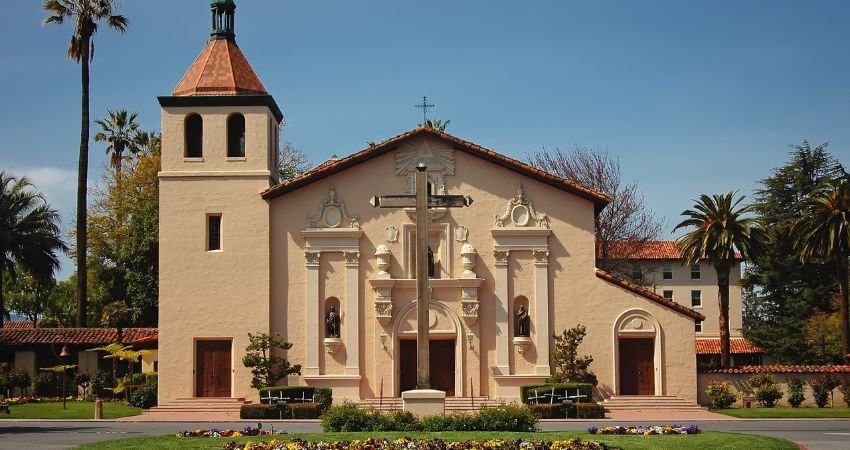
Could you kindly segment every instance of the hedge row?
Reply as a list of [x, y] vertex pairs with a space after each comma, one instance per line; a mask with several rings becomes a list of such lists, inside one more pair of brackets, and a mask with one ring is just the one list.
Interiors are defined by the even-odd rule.
[[266, 404], [253, 404], [243, 405], [240, 409], [240, 419], [318, 419], [323, 411], [320, 403], [293, 403], [279, 406]]
[[418, 418], [409, 412], [401, 411], [386, 413], [360, 408], [352, 403], [347, 402], [333, 406], [321, 416], [323, 431], [328, 432], [341, 432], [364, 431], [378, 432], [391, 431], [495, 431], [526, 432], [537, 431], [538, 418], [526, 406], [504, 405], [483, 408], [475, 414], [454, 413], [446, 415], [440, 414]]

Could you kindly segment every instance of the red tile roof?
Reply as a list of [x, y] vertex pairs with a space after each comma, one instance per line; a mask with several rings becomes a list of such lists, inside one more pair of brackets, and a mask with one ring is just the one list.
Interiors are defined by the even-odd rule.
[[30, 329], [35, 328], [32, 321], [4, 321], [2, 329]]
[[211, 39], [206, 46], [175, 88], [172, 94], [174, 96], [222, 95], [268, 95], [267, 91], [235, 42], [229, 39]]
[[[682, 259], [682, 254], [677, 245], [677, 241], [670, 240], [664, 241], [650, 241], [636, 248], [635, 244], [628, 242], [614, 242], [610, 245], [609, 252], [609, 259], [651, 260], [659, 260]], [[736, 252], [736, 258], [741, 259], [740, 254]]]
[[743, 374], [766, 373], [798, 374], [807, 373], [850, 373], [850, 365], [767, 365], [765, 366], [745, 366], [734, 368], [721, 369], [711, 370], [705, 373], [724, 374]]
[[295, 190], [307, 184], [334, 174], [355, 165], [396, 149], [399, 143], [414, 136], [423, 135], [432, 135], [452, 143], [454, 148], [484, 159], [592, 201], [596, 204], [596, 211], [600, 210], [611, 201], [609, 197], [586, 187], [551, 174], [547, 172], [468, 141], [463, 140], [444, 132], [427, 127], [420, 127], [406, 132], [346, 157], [328, 161], [296, 178], [272, 187], [261, 194], [264, 199], [271, 199]]
[[596, 276], [602, 279], [648, 299], [661, 305], [668, 308], [699, 321], [704, 321], [706, 317], [692, 309], [665, 298], [641, 286], [614, 275], [606, 271], [600, 269], [596, 269]]
[[[19, 329], [4, 329], [0, 330], [0, 345], [54, 344], [81, 344], [86, 345], [111, 343], [117, 341], [117, 331], [113, 328], [41, 328]], [[136, 344], [154, 342], [158, 339], [158, 328], [125, 328], [123, 332], [123, 343], [128, 344]]]
[[[730, 338], [730, 352], [733, 354], [753, 354], [764, 353], [763, 349], [757, 346], [745, 338]], [[720, 338], [696, 338], [696, 354], [720, 354]]]

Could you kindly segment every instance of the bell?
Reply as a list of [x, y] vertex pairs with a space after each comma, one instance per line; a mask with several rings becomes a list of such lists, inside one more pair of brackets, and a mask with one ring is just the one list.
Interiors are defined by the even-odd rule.
[[70, 355], [70, 354], [68, 350], [67, 345], [63, 345], [63, 346], [59, 355], [60, 357], [64, 358]]

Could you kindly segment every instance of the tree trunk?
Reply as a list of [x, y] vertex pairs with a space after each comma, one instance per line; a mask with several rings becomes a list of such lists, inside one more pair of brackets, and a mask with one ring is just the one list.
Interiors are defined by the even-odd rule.
[[[5, 304], [3, 294], [3, 273], [4, 265], [1, 259], [0, 262], [0, 329], [2, 331], [5, 318]], [[0, 257], [3, 257], [3, 252], [0, 250]]]
[[837, 265], [839, 291], [840, 295], [840, 300], [839, 319], [841, 323], [840, 327], [841, 337], [841, 342], [842, 354], [845, 361], [850, 362], [850, 320], [848, 320], [848, 295], [848, 260], [845, 255], [844, 257], [839, 257], [839, 261]]
[[721, 368], [726, 368], [730, 367], [730, 341], [729, 318], [729, 282], [731, 267], [720, 266], [716, 266], [716, 270], [718, 281], [719, 324]]
[[87, 184], [89, 131], [89, 65], [90, 37], [84, 37], [82, 42], [81, 73], [82, 83], [81, 106], [81, 127], [80, 148], [78, 170], [76, 225], [76, 242], [77, 276], [76, 290], [77, 296], [77, 306], [76, 327], [86, 327], [87, 299]]

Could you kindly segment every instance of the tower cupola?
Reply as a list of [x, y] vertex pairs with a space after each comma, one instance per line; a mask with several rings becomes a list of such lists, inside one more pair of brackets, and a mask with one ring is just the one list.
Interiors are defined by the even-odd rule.
[[234, 29], [235, 23], [234, 18], [236, 6], [234, 0], [213, 0], [211, 3], [212, 23], [211, 36], [214, 39], [222, 39], [235, 40], [235, 35]]

